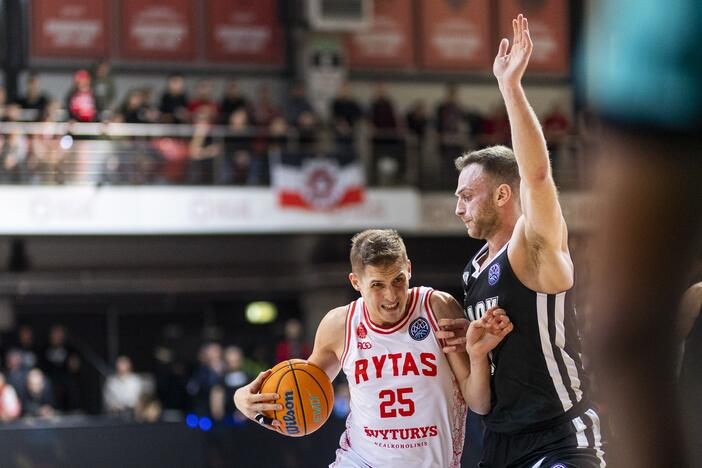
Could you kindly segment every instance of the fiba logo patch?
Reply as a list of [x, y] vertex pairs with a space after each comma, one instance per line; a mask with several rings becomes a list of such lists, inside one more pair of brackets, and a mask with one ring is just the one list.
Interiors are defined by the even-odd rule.
[[358, 338], [363, 339], [367, 337], [367, 331], [362, 322], [357, 328], [356, 332]]
[[489, 268], [488, 275], [488, 282], [490, 286], [494, 286], [499, 280], [501, 273], [500, 265], [498, 264], [494, 264]]
[[409, 327], [409, 333], [412, 338], [417, 341], [421, 341], [425, 339], [429, 335], [430, 329], [429, 324], [425, 318], [419, 317], [412, 322]]

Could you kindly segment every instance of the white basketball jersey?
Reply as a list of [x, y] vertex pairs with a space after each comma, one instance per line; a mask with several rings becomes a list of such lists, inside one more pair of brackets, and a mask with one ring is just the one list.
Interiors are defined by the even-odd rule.
[[333, 467], [413, 467], [459, 467], [464, 440], [466, 405], [441, 346], [434, 333], [437, 329], [437, 321], [428, 303], [434, 289], [420, 287], [409, 290], [408, 314], [399, 324], [385, 328], [372, 323], [362, 298], [349, 304], [346, 323], [345, 346], [341, 364], [350, 386], [350, 412]]

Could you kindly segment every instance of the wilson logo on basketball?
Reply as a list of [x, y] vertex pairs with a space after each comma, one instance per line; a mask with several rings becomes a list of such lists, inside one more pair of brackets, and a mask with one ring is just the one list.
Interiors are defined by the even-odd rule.
[[286, 431], [290, 434], [295, 434], [299, 433], [299, 429], [295, 414], [294, 407], [294, 396], [292, 391], [287, 391], [285, 394], [285, 408], [286, 412], [283, 418], [285, 423], [285, 427]]
[[362, 323], [357, 327], [356, 334], [357, 332], [357, 337], [361, 339], [365, 339], [367, 336], [367, 331], [363, 323]]

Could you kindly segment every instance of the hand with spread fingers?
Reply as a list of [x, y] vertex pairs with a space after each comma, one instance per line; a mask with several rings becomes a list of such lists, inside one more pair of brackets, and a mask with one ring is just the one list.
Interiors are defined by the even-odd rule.
[[513, 330], [514, 326], [504, 310], [495, 306], [488, 310], [482, 318], [472, 321], [466, 333], [465, 344], [465, 348], [471, 358], [484, 357], [500, 343], [504, 338], [508, 334]]
[[[443, 341], [443, 352], [447, 353], [461, 351], [466, 348], [468, 331], [470, 323], [467, 319], [463, 318], [451, 319], [445, 318], [439, 320], [439, 326], [440, 330], [436, 332], [436, 337]], [[485, 320], [484, 324], [475, 325], [483, 330], [497, 339], [495, 346], [511, 330], [504, 332], [508, 327], [512, 326], [511, 321], [504, 310], [495, 306], [489, 309], [481, 320]]]
[[270, 369], [260, 373], [252, 382], [247, 385], [238, 389], [234, 395], [234, 402], [237, 408], [243, 414], [248, 418], [271, 430], [276, 431], [281, 427], [280, 423], [265, 416], [262, 412], [267, 411], [281, 410], [283, 405], [275, 403], [279, 396], [278, 394], [270, 393], [258, 393], [264, 381], [270, 375], [271, 371]]
[[513, 31], [513, 40], [510, 49], [510, 43], [508, 39], [504, 38], [500, 41], [498, 53], [494, 61], [493, 68], [493, 72], [500, 86], [504, 84], [519, 84], [528, 64], [533, 48], [533, 44], [529, 31], [527, 18], [520, 14], [517, 18], [512, 21]]

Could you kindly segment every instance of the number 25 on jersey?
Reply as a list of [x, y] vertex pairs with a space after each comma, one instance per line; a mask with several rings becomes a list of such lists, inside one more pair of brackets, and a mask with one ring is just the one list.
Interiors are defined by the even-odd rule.
[[390, 418], [400, 416], [404, 417], [413, 415], [415, 411], [414, 401], [408, 397], [413, 391], [413, 387], [405, 387], [394, 390], [387, 389], [380, 391], [378, 395], [381, 401], [380, 406], [380, 414], [381, 418]]

